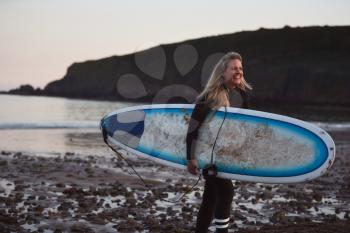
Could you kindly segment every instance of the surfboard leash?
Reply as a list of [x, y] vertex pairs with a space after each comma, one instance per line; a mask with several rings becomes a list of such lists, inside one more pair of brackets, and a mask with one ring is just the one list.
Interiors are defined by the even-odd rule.
[[212, 151], [211, 156], [211, 162], [209, 163], [213, 164], [213, 157], [214, 157], [213, 155], [217, 140], [221, 130], [224, 122], [226, 118], [227, 111], [227, 107], [225, 105], [225, 111], [223, 119], [220, 126], [214, 142]]
[[214, 152], [217, 140], [221, 130], [224, 122], [226, 118], [227, 110], [225, 105], [225, 111], [224, 116], [218, 131], [212, 148], [211, 155], [210, 163], [205, 166], [202, 171], [203, 177], [206, 179], [211, 177], [213, 178], [217, 177], [218, 172], [217, 169], [216, 165], [212, 162], [214, 162]]
[[[179, 198], [175, 201], [167, 200], [155, 194], [151, 187], [148, 186], [146, 182], [142, 177], [136, 170], [132, 164], [119, 152], [113, 147], [108, 143], [107, 139], [107, 135], [104, 131], [103, 133], [103, 137], [105, 142], [109, 147], [112, 150], [116, 153], [118, 157], [119, 157], [124, 161], [125, 161], [128, 166], [132, 169], [134, 173], [141, 181], [144, 187], [148, 189], [151, 193], [161, 200], [167, 202], [172, 203], [174, 204], [179, 202], [180, 201], [197, 186], [202, 176], [202, 174], [200, 174], [197, 180], [193, 186], [188, 190]], [[121, 169], [123, 169], [122, 167], [118, 165]]]

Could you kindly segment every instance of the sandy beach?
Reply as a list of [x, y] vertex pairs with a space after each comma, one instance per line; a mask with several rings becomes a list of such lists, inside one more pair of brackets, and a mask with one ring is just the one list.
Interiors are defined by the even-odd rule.
[[[72, 129], [59, 132], [66, 137], [65, 146], [56, 145], [54, 152], [46, 153], [34, 152], [44, 148], [36, 148], [32, 151], [10, 150], [12, 146], [5, 146], [6, 141], [16, 137], [19, 132], [15, 130], [5, 131], [1, 135], [1, 146], [7, 149], [0, 152], [0, 232], [193, 232], [204, 184], [203, 180], [187, 195], [180, 202], [173, 204], [160, 199], [176, 200], [196, 182], [197, 176], [189, 176], [186, 171], [162, 166], [146, 160], [140, 159], [121, 150], [118, 151], [129, 159], [151, 188], [153, 193], [145, 188], [127, 165], [105, 146], [97, 130], [72, 133]], [[323, 176], [310, 182], [286, 185], [251, 183], [235, 181], [235, 194], [232, 209], [230, 231], [243, 233], [260, 232], [347, 232], [350, 227], [350, 177], [349, 173], [350, 161], [350, 133], [345, 131], [329, 132], [335, 140], [337, 148], [336, 160], [331, 170]], [[83, 145], [90, 145], [87, 149], [77, 150]], [[51, 131], [47, 131], [46, 137], [49, 142]], [[209, 231], [214, 232], [215, 228], [212, 226]], [[53, 136], [57, 137], [58, 131]]]

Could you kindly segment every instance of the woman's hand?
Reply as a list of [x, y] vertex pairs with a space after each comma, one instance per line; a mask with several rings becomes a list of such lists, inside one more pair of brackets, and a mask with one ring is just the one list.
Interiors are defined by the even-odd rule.
[[191, 174], [196, 175], [200, 172], [199, 171], [198, 164], [196, 159], [190, 159], [192, 160], [188, 160], [187, 163], [187, 169]]

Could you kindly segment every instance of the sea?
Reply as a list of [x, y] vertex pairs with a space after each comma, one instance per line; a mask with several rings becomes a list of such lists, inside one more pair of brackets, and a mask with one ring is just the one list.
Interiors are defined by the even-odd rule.
[[56, 97], [30, 96], [8, 95], [0, 95], [0, 151], [21, 152], [32, 154], [69, 153], [92, 154], [103, 155], [107, 149], [103, 142], [99, 127], [99, 123], [103, 116], [113, 111], [124, 107], [137, 105], [135, 103], [127, 102], [105, 101], [85, 100]]

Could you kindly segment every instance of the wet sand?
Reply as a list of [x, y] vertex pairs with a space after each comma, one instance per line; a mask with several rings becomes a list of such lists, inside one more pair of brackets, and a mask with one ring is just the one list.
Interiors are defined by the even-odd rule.
[[[188, 175], [187, 171], [157, 165], [147, 160], [136, 159], [132, 154], [127, 156], [152, 189], [153, 193], [146, 189], [137, 177], [130, 175], [131, 171], [123, 161], [119, 159], [110, 150], [98, 155], [70, 151], [43, 154], [19, 151], [4, 150], [0, 152], [0, 232], [193, 232], [204, 184], [203, 179], [194, 190], [178, 203], [174, 204], [159, 200], [163, 198], [173, 200], [178, 198], [196, 182], [197, 177]], [[284, 185], [251, 183], [235, 181], [235, 194], [232, 209], [230, 232], [250, 233], [259, 232], [348, 232], [350, 228], [350, 132], [329, 132], [335, 140], [337, 149], [337, 158], [331, 170], [323, 176], [312, 181], [304, 183]], [[73, 143], [79, 141], [80, 135], [71, 135]], [[92, 138], [100, 136], [94, 132], [89, 133]], [[212, 225], [210, 231], [215, 232]], [[121, 149], [119, 153], [126, 154]]]

